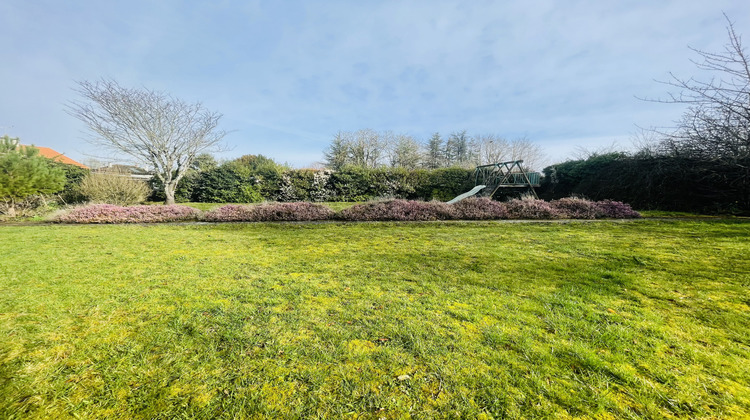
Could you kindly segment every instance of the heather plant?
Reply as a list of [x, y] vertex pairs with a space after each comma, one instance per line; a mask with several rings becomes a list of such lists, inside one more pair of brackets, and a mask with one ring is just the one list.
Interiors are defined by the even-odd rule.
[[514, 199], [507, 202], [506, 205], [510, 219], [535, 219], [540, 220], [566, 218], [566, 214], [555, 208], [550, 203], [543, 200], [525, 198], [521, 199]]
[[485, 197], [480, 198], [469, 198], [452, 204], [455, 219], [468, 220], [489, 220], [504, 219], [508, 218], [508, 211], [504, 203], [499, 202]]
[[569, 197], [551, 201], [550, 204], [553, 208], [566, 215], [566, 217], [576, 219], [594, 219], [604, 217], [605, 215], [597, 204], [597, 203], [586, 199], [574, 197]]
[[269, 203], [251, 206], [235, 205], [227, 205], [210, 211], [204, 214], [203, 219], [207, 221], [216, 222], [257, 222], [280, 221], [318, 221], [330, 219], [333, 215], [334, 211], [328, 207], [320, 204], [305, 202], [293, 202], [291, 203]]
[[78, 186], [79, 193], [88, 201], [94, 203], [103, 203], [123, 206], [141, 203], [148, 197], [150, 190], [146, 182], [132, 178], [128, 173], [121, 171], [114, 170], [100, 173], [91, 172], [85, 175]]
[[254, 206], [232, 204], [228, 205], [225, 205], [207, 212], [203, 214], [202, 219], [211, 222], [231, 222], [254, 221], [253, 214]]
[[639, 218], [642, 216], [638, 212], [632, 209], [630, 205], [622, 202], [610, 200], [604, 200], [596, 202], [596, 206], [599, 212], [603, 217], [623, 219], [626, 218]]
[[130, 206], [126, 207], [108, 204], [97, 204], [75, 208], [59, 216], [56, 221], [63, 223], [84, 223], [99, 224], [122, 223], [153, 223], [197, 220], [200, 211], [192, 207], [176, 205], [151, 206], [147, 205]]
[[354, 221], [422, 221], [445, 220], [454, 219], [454, 214], [453, 209], [450, 205], [440, 202], [432, 202], [414, 201], [397, 199], [397, 200], [378, 201], [355, 205], [339, 212], [337, 217], [343, 220]]
[[330, 219], [333, 215], [334, 211], [325, 205], [307, 202], [292, 202], [290, 203], [269, 203], [258, 205], [254, 207], [255, 221], [318, 221]]

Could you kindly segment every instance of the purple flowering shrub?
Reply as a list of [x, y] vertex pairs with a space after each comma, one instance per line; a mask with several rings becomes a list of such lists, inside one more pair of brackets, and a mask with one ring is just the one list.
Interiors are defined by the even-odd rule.
[[249, 206], [245, 205], [226, 205], [205, 213], [203, 219], [207, 221], [216, 222], [257, 222], [280, 221], [317, 221], [330, 219], [335, 212], [328, 207], [321, 204], [305, 202], [289, 202], [287, 203], [269, 203]]
[[331, 219], [335, 211], [322, 204], [306, 202], [288, 202], [286, 203], [270, 203], [254, 206], [255, 213], [257, 221], [318, 221]]
[[580, 219], [593, 219], [600, 218], [605, 216], [602, 212], [597, 203], [586, 199], [571, 197], [551, 201], [550, 205], [559, 212], [564, 215], [565, 218]]
[[468, 198], [451, 205], [453, 208], [454, 218], [461, 220], [489, 220], [504, 219], [508, 218], [508, 211], [504, 203], [492, 200], [483, 196], [482, 198]]
[[211, 222], [230, 222], [253, 221], [253, 206], [230, 204], [232, 205], [227, 205], [214, 209], [204, 213], [202, 219]]
[[175, 205], [155, 206], [144, 205], [130, 206], [126, 207], [108, 204], [98, 204], [75, 208], [68, 212], [58, 217], [56, 221], [64, 223], [98, 223], [102, 224], [111, 223], [149, 223], [183, 221], [196, 220], [200, 212], [199, 210], [191, 207]]
[[429, 202], [405, 200], [397, 199], [398, 200], [378, 201], [355, 205], [338, 212], [337, 217], [342, 220], [353, 221], [422, 221], [445, 220], [453, 219], [453, 210], [450, 205], [442, 202]]
[[544, 200], [523, 198], [525, 199], [514, 199], [507, 202], [506, 206], [508, 213], [510, 219], [537, 219], [541, 220], [566, 218], [566, 215]]
[[641, 218], [642, 216], [636, 211], [632, 209], [630, 205], [622, 202], [609, 200], [603, 200], [595, 203], [601, 216], [599, 217], [616, 218], [620, 219], [627, 218]]

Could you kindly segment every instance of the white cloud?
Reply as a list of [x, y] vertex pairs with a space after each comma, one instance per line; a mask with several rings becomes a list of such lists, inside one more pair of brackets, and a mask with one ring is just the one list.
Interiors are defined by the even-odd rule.
[[474, 133], [492, 132], [512, 137], [524, 134], [543, 143], [551, 139], [573, 143], [582, 138], [587, 143], [628, 136], [638, 126], [668, 125], [680, 114], [677, 108], [639, 101], [634, 96], [661, 97], [666, 89], [652, 80], [665, 78], [669, 70], [685, 76], [695, 73], [687, 45], [709, 50], [721, 48], [726, 39], [722, 11], [737, 20], [737, 31], [750, 35], [750, 5], [730, 0], [709, 2], [649, 1], [600, 2], [590, 1], [465, 2], [455, 1], [310, 2], [306, 1], [229, 1], [205, 3], [80, 1], [75, 3], [9, 0], [0, 4], [0, 23], [7, 35], [0, 39], [0, 50], [12, 58], [13, 65], [0, 67], [0, 90], [5, 98], [0, 104], [0, 127], [14, 126], [11, 133], [54, 148], [86, 150], [77, 131], [83, 127], [62, 111], [64, 102], [74, 98], [73, 81], [110, 76], [126, 84], [166, 90], [187, 100], [200, 100], [225, 115], [226, 129], [237, 130], [226, 139], [236, 144], [235, 154], [261, 153], [302, 166], [319, 159], [333, 132], [367, 127], [403, 131], [419, 136], [464, 129]]

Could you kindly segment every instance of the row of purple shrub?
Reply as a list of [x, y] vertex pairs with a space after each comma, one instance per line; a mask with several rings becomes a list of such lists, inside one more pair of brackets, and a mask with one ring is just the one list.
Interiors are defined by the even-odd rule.
[[336, 219], [355, 221], [415, 221], [438, 220], [479, 220], [524, 219], [541, 220], [560, 219], [639, 218], [640, 214], [624, 203], [607, 200], [597, 202], [576, 198], [566, 198], [550, 202], [532, 199], [518, 199], [505, 202], [499, 202], [484, 198], [470, 198], [451, 205], [441, 202], [428, 202], [397, 200], [365, 203], [352, 206], [336, 214]]
[[401, 200], [376, 201], [356, 205], [337, 212], [322, 204], [303, 202], [281, 203], [268, 203], [257, 205], [226, 205], [202, 214], [196, 209], [184, 206], [142, 206], [122, 207], [111, 205], [95, 205], [73, 209], [55, 220], [65, 223], [144, 223], [201, 220], [212, 222], [318, 221], [329, 220], [358, 221], [427, 221], [442, 220], [559, 219], [636, 218], [641, 216], [625, 203], [607, 200], [596, 202], [575, 198], [566, 198], [549, 202], [530, 199], [513, 200], [503, 203], [484, 198], [471, 198], [452, 204], [434, 201], [430, 202]]
[[306, 202], [295, 202], [283, 203], [269, 203], [257, 205], [226, 205], [207, 212], [203, 216], [203, 220], [214, 222], [255, 222], [278, 221], [316, 221], [333, 219], [335, 212], [327, 206], [321, 204]]
[[125, 206], [120, 206], [108, 204], [97, 204], [75, 208], [68, 212], [56, 218], [56, 221], [64, 223], [150, 223], [184, 221], [197, 220], [200, 216], [200, 210], [191, 207], [176, 205], [154, 206], [147, 205]]

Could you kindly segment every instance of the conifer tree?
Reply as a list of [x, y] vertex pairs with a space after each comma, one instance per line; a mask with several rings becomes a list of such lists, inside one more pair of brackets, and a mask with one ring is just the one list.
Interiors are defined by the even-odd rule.
[[13, 139], [6, 135], [0, 138], [0, 199], [7, 204], [7, 216], [14, 217], [16, 213], [15, 208], [18, 202], [32, 195], [58, 192], [65, 186], [65, 175], [63, 170], [53, 165], [51, 160], [39, 155], [38, 149], [28, 146], [24, 147], [20, 146], [17, 138]]

